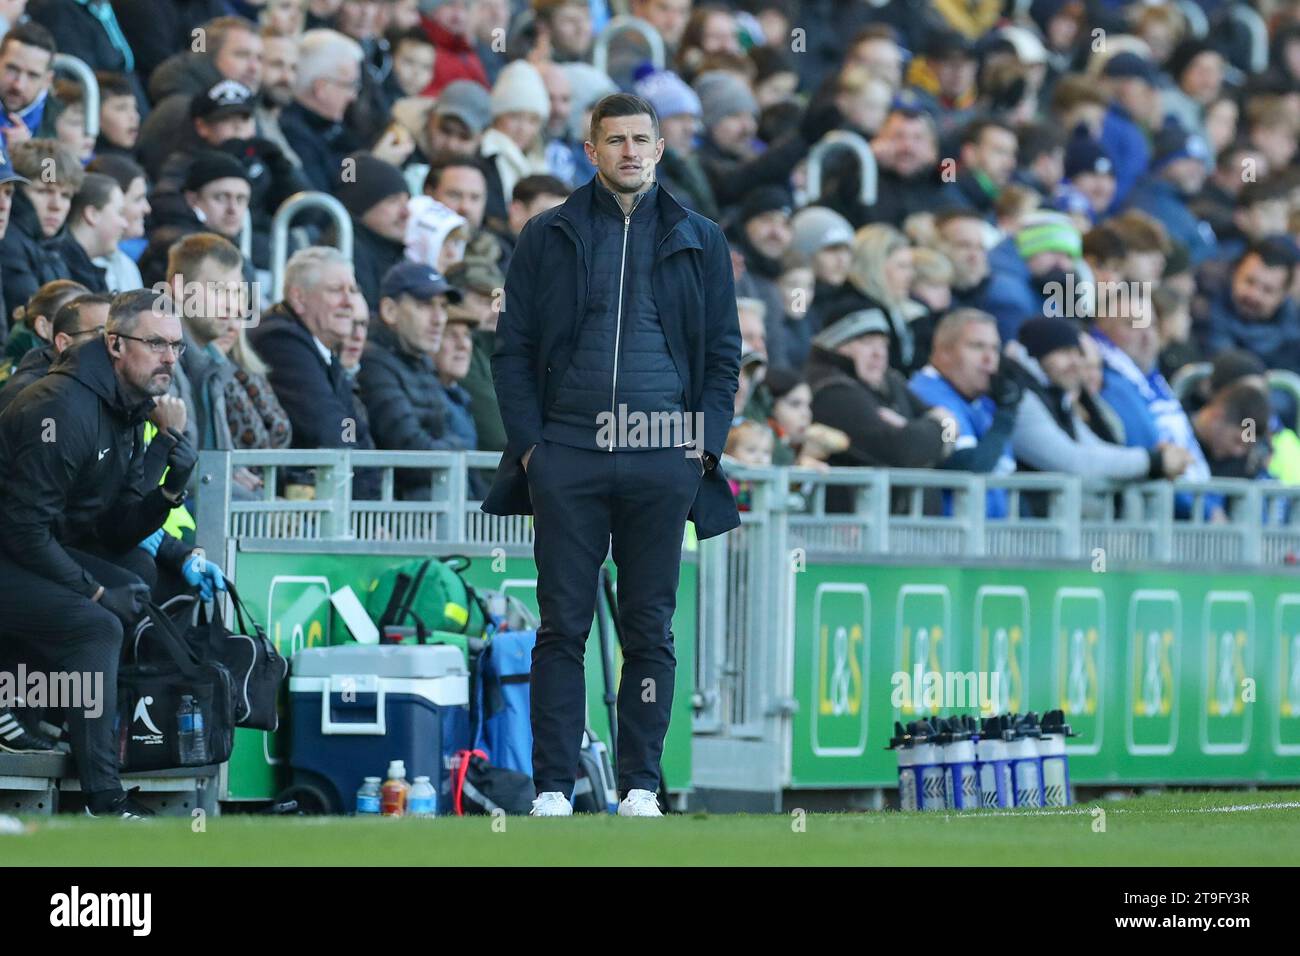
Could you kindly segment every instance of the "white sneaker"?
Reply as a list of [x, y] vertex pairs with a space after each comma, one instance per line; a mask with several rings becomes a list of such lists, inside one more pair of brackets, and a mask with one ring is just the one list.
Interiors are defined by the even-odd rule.
[[657, 796], [655, 792], [642, 789], [631, 789], [628, 794], [619, 804], [617, 813], [621, 816], [640, 817], [659, 817], [663, 815], [658, 806]]
[[572, 806], [562, 792], [543, 792], [534, 801], [529, 815], [540, 817], [555, 817], [570, 816], [574, 813]]

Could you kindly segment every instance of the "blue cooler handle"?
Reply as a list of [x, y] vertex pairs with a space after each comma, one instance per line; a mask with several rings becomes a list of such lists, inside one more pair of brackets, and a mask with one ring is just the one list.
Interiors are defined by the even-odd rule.
[[[385, 690], [376, 674], [361, 675], [330, 675], [328, 691], [322, 695], [321, 730], [322, 735], [384, 735], [386, 730]], [[331, 716], [331, 699], [334, 694], [344, 694], [349, 693], [374, 693], [376, 697], [375, 712], [376, 719], [372, 721], [334, 721]]]

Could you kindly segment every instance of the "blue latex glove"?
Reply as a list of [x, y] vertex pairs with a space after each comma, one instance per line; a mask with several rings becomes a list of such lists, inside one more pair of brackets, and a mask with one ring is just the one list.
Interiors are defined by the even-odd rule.
[[188, 556], [182, 565], [181, 572], [188, 585], [199, 589], [201, 599], [206, 602], [212, 600], [215, 591], [226, 591], [225, 579], [220, 567], [197, 552]]
[[160, 528], [138, 544], [139, 548], [146, 551], [152, 556], [156, 558], [159, 546], [163, 539], [165, 532]]

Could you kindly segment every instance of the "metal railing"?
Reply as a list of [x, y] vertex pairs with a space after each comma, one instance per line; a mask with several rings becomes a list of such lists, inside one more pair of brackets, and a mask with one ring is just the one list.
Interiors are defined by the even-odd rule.
[[334, 223], [338, 249], [346, 258], [351, 259], [353, 252], [353, 227], [351, 217], [338, 199], [326, 193], [317, 191], [304, 191], [295, 194], [286, 199], [275, 212], [271, 225], [270, 269], [272, 277], [271, 302], [279, 302], [283, 299], [285, 266], [288, 258], [289, 228], [293, 219], [303, 210], [319, 210], [330, 216]]
[[870, 206], [875, 204], [877, 195], [878, 169], [876, 160], [868, 142], [860, 135], [851, 131], [835, 130], [826, 134], [810, 151], [807, 161], [807, 191], [806, 204], [816, 203], [822, 196], [822, 170], [829, 152], [848, 149], [858, 161], [861, 181], [859, 199], [863, 205]]
[[65, 53], [56, 53], [52, 60], [51, 67], [55, 72], [71, 73], [83, 90], [83, 128], [86, 136], [92, 140], [98, 139], [100, 124], [100, 88], [94, 72], [89, 65], [79, 58]]
[[612, 17], [595, 41], [592, 52], [592, 64], [598, 71], [607, 72], [608, 55], [610, 43], [615, 37], [625, 33], [637, 33], [649, 47], [651, 62], [656, 70], [663, 70], [666, 62], [666, 49], [662, 35], [649, 23], [632, 16], [621, 16]]
[[[1242, 566], [1289, 564], [1300, 552], [1300, 487], [1240, 479], [1122, 484], [1051, 473], [980, 475], [938, 470], [748, 468], [731, 463], [727, 474], [743, 483], [755, 502], [742, 516], [745, 548], [766, 547], [767, 526], [779, 519], [789, 546], [810, 555], [1019, 560], [1033, 562], [1091, 560], [1100, 548], [1107, 560], [1121, 563]], [[462, 544], [532, 549], [531, 517], [484, 515], [473, 492], [487, 489], [499, 460], [497, 452], [406, 452], [330, 450], [203, 452], [198, 487], [200, 526], [210, 534], [244, 539]], [[351, 484], [355, 468], [374, 469], [381, 476], [379, 499], [354, 498]], [[263, 471], [263, 488], [257, 496], [241, 495], [232, 472], [241, 467]], [[1005, 517], [990, 517], [986, 506], [991, 492], [1005, 499]], [[748, 556], [738, 551], [733, 557], [739, 575]]]

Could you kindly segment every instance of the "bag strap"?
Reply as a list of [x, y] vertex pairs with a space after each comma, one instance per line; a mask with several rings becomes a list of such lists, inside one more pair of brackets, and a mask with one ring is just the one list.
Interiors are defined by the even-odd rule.
[[195, 655], [193, 651], [177, 632], [173, 623], [160, 606], [150, 603], [146, 607], [145, 614], [152, 626], [152, 633], [157, 642], [186, 677], [202, 681], [204, 677], [201, 663]]
[[386, 606], [377, 623], [381, 631], [384, 627], [399, 623], [403, 601], [410, 586], [411, 578], [403, 572], [399, 572], [396, 578]]
[[466, 778], [473, 758], [479, 757], [486, 761], [488, 755], [482, 750], [475, 749], [457, 751], [458, 764], [452, 789], [453, 801], [455, 815], [464, 816], [463, 802], [462, 798], [464, 791]]

